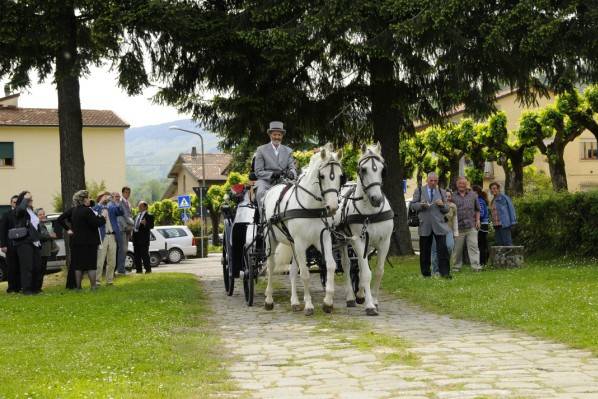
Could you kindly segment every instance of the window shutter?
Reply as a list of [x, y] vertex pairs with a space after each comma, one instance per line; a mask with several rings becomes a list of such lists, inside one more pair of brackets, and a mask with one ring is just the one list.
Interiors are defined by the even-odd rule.
[[14, 158], [14, 143], [10, 142], [0, 142], [0, 159], [5, 159], [9, 158], [12, 159]]

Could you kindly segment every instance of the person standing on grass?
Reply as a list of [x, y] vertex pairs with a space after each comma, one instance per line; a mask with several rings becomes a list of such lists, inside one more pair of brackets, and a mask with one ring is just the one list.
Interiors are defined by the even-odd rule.
[[[446, 235], [446, 243], [449, 259], [450, 260], [454, 247], [454, 240], [459, 234], [458, 230], [457, 207], [452, 201], [452, 193], [450, 190], [446, 190], [446, 198], [449, 208], [449, 212], [445, 216], [450, 231]], [[436, 244], [436, 240], [433, 240], [431, 258], [432, 274], [435, 276], [440, 276], [438, 264], [438, 253]]]
[[446, 194], [443, 189], [438, 188], [438, 176], [433, 171], [427, 174], [427, 183], [424, 187], [419, 187], [415, 190], [411, 204], [412, 209], [418, 213], [420, 223], [418, 229], [418, 233], [420, 237], [420, 266], [421, 272], [424, 277], [431, 277], [431, 272], [430, 268], [431, 262], [431, 252], [433, 239], [437, 244], [439, 274], [444, 278], [451, 279], [448, 250], [446, 244], [446, 236], [450, 230], [447, 224], [445, 217], [449, 211], [449, 207], [446, 201]]
[[148, 211], [148, 204], [144, 201], [140, 201], [138, 207], [139, 212], [135, 220], [133, 234], [134, 256], [134, 264], [136, 269], [136, 273], [141, 274], [142, 272], [142, 262], [146, 273], [151, 273], [151, 266], [149, 256], [150, 232], [154, 225], [154, 217]]
[[[106, 224], [106, 217], [95, 214], [90, 205], [89, 193], [85, 190], [81, 190], [74, 193], [73, 200], [74, 207], [66, 211], [57, 219], [57, 223], [60, 224], [70, 237], [71, 249], [71, 267], [75, 272], [76, 288], [81, 290], [82, 276], [87, 272], [92, 291], [97, 288], [96, 281], [96, 275], [98, 252], [98, 246], [100, 243], [100, 237], [98, 229]], [[70, 227], [65, 222], [66, 220], [70, 220]]]
[[120, 275], [126, 275], [125, 263], [126, 259], [126, 254], [128, 250], [128, 244], [131, 237], [134, 222], [132, 218], [131, 207], [129, 201], [131, 190], [128, 186], [124, 186], [121, 191], [122, 195], [115, 194], [115, 203], [118, 203], [122, 209], [123, 215], [118, 217], [120, 235], [117, 239], [118, 246], [117, 255], [117, 273]]
[[101, 215], [106, 219], [106, 223], [99, 228], [99, 233], [101, 242], [98, 250], [97, 267], [96, 273], [97, 285], [101, 285], [101, 280], [104, 264], [106, 264], [105, 279], [107, 285], [112, 285], [116, 266], [117, 256], [117, 237], [120, 237], [120, 231], [118, 223], [118, 217], [123, 215], [122, 208], [112, 202], [113, 196], [108, 192], [102, 192], [97, 199], [97, 205], [93, 208], [97, 215]]
[[490, 189], [493, 196], [491, 207], [492, 221], [495, 232], [496, 246], [512, 246], [511, 228], [517, 223], [516, 212], [510, 197], [500, 192], [500, 185], [496, 182], [490, 183]]
[[454, 271], [457, 272], [461, 269], [463, 261], [463, 254], [464, 246], [466, 246], [473, 271], [481, 271], [478, 243], [478, 231], [480, 227], [480, 207], [476, 193], [467, 187], [469, 183], [466, 177], [462, 176], [457, 179], [457, 190], [453, 196], [453, 201], [457, 206], [457, 212], [459, 236], [455, 238], [455, 246], [453, 255], [454, 261]]
[[59, 248], [55, 242], [56, 235], [54, 232], [50, 233], [45, 224], [47, 220], [45, 210], [42, 208], [37, 208], [35, 212], [40, 221], [38, 229], [42, 246], [41, 247], [41, 263], [40, 272], [37, 279], [35, 288], [37, 292], [42, 292], [43, 282], [47, 267], [48, 258], [54, 253], [58, 252]]
[[14, 225], [14, 212], [17, 203], [18, 195], [13, 195], [10, 200], [10, 205], [11, 209], [0, 219], [0, 249], [6, 256], [7, 269], [6, 270], [8, 286], [7, 289], [7, 293], [18, 293], [21, 289], [21, 285], [18, 258], [16, 253], [16, 249], [12, 244], [11, 240], [8, 239], [9, 221], [10, 219]]
[[478, 246], [480, 254], [480, 265], [484, 267], [487, 263], [488, 257], [488, 246], [487, 239], [489, 224], [489, 211], [488, 206], [489, 202], [487, 193], [483, 191], [482, 187], [478, 185], [473, 185], [473, 191], [475, 191], [478, 196], [478, 200], [480, 208], [480, 228], [478, 232]]

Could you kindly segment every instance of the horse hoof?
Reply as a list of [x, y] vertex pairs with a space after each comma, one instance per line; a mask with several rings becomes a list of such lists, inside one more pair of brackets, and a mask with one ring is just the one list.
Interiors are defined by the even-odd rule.
[[365, 298], [356, 297], [356, 302], [357, 304], [361, 304], [365, 303]]
[[294, 312], [298, 312], [302, 310], [303, 310], [303, 309], [302, 305], [298, 304], [293, 304], [292, 307], [292, 311]]
[[378, 312], [376, 308], [367, 308], [366, 311], [366, 315], [371, 316], [377, 316], [378, 314]]
[[273, 310], [274, 306], [274, 304], [272, 303], [265, 303], [264, 308], [265, 306], [265, 310], [269, 310], [267, 311]]
[[346, 306], [352, 308], [352, 307], [356, 307], [356, 302], [355, 300], [351, 300], [346, 302]]
[[314, 313], [314, 309], [312, 308], [306, 308], [305, 311], [305, 316], [312, 316]]
[[327, 313], [332, 313], [333, 309], [333, 305], [328, 305], [324, 303], [322, 307], [324, 312]]

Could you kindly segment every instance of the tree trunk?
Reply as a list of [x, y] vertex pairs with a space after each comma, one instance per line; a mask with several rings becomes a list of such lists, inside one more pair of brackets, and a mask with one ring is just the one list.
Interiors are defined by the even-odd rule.
[[423, 172], [422, 167], [418, 167], [417, 172], [416, 182], [417, 180], [417, 186], [420, 187], [422, 186], [423, 178]]
[[485, 164], [485, 160], [480, 158], [474, 157], [472, 159], [476, 172], [474, 176], [474, 179], [472, 179], [472, 185], [478, 185], [483, 188], [484, 178]]
[[523, 196], [523, 152], [522, 150], [520, 156], [515, 156], [511, 158], [512, 170], [509, 177], [509, 190], [504, 189], [510, 196], [514, 197]]
[[384, 191], [396, 216], [395, 221], [398, 225], [391, 241], [390, 255], [396, 255], [413, 254], [409, 229], [407, 222], [407, 214], [402, 182], [404, 178], [403, 166], [399, 156], [400, 136], [400, 115], [396, 105], [396, 91], [393, 84], [394, 76], [394, 67], [391, 60], [378, 58], [372, 58], [369, 65], [371, 92], [370, 97], [372, 105], [372, 115], [374, 138], [380, 142], [382, 149], [382, 155], [386, 162], [389, 173], [384, 180]]
[[[64, 211], [71, 206], [73, 196], [76, 191], [85, 188], [85, 168], [82, 139], [82, 118], [79, 91], [79, 73], [77, 47], [77, 37], [76, 18], [72, 1], [66, 1], [61, 4], [60, 17], [56, 22], [56, 26], [61, 32], [62, 41], [61, 47], [56, 55], [56, 66], [55, 79], [58, 97], [58, 108], [60, 151], [61, 190]], [[67, 277], [67, 289], [73, 284], [70, 265], [70, 254], [68, 242], [65, 243], [67, 251], [67, 265], [69, 265], [69, 273]]]
[[513, 175], [511, 167], [509, 165], [507, 160], [504, 160], [504, 162], [500, 162], [498, 163], [503, 169], [505, 175], [504, 192], [511, 196], [512, 194], [511, 188], [513, 183], [512, 179], [512, 175]]
[[220, 245], [219, 234], [219, 232], [220, 212], [218, 212], [210, 211], [210, 216], [212, 227], [212, 244], [215, 246]]
[[568, 186], [565, 166], [564, 157], [564, 146], [558, 146], [554, 143], [550, 145], [549, 151], [547, 151], [547, 156], [553, 189], [556, 191], [568, 191]]
[[456, 185], [459, 174], [460, 161], [461, 157], [457, 158], [453, 158], [449, 159], [450, 181], [450, 183], [449, 188], [452, 190], [456, 190]]

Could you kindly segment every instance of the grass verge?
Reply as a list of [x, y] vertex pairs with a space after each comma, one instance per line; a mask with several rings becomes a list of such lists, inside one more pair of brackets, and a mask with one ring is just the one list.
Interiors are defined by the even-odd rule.
[[160, 274], [119, 278], [113, 287], [104, 287], [96, 292], [85, 290], [78, 292], [67, 291], [57, 285], [46, 288], [43, 295], [31, 297], [4, 293], [5, 284], [0, 285], [0, 307], [2, 314], [0, 321], [0, 366], [2, 377], [0, 397], [57, 398], [108, 397], [131, 398], [165, 398], [208, 397], [234, 389], [224, 368], [218, 336], [210, 329], [206, 316], [208, 311], [206, 300], [195, 278], [189, 274]]
[[419, 271], [419, 259], [415, 257], [393, 258], [394, 268], [386, 268], [382, 285], [386, 290], [432, 311], [449, 314], [461, 318], [484, 321], [500, 326], [518, 329], [537, 336], [553, 339], [575, 347], [588, 349], [598, 355], [598, 336], [595, 331], [598, 324], [598, 268], [593, 260], [553, 259], [527, 260], [524, 268], [507, 270], [488, 269], [481, 273], [474, 273], [467, 269], [455, 274], [453, 280], [423, 279]]

